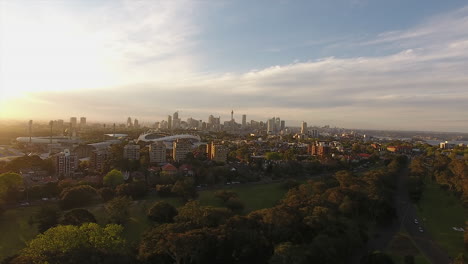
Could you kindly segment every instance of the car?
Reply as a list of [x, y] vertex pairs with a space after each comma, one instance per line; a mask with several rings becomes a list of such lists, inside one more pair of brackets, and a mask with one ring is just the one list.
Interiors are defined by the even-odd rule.
[[419, 232], [424, 232], [424, 230], [421, 226], [417, 229], [419, 229]]
[[417, 219], [414, 219], [414, 223], [416, 224], [420, 224], [419, 223]]

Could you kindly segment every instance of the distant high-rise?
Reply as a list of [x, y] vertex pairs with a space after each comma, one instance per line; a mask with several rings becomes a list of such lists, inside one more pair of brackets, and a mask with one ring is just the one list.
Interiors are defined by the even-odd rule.
[[245, 113], [243, 116], [242, 114], [242, 126], [244, 129], [247, 125], [247, 121]]
[[276, 117], [275, 122], [275, 132], [278, 132], [280, 129], [280, 118], [278, 117]]
[[281, 120], [280, 129], [280, 130], [284, 130], [285, 128], [285, 120]]
[[307, 122], [304, 122], [303, 120], [301, 127], [301, 134], [303, 134], [307, 133]]
[[175, 112], [173, 115], [173, 120], [180, 118], [178, 116], [178, 112]]
[[172, 128], [172, 116], [170, 115], [168, 115], [167, 123], [167, 127], [170, 131]]
[[267, 133], [270, 134], [274, 133], [275, 131], [275, 118], [271, 118], [273, 119], [268, 119], [267, 124]]
[[71, 117], [70, 120], [70, 124], [71, 128], [76, 128], [77, 124], [77, 117]]
[[138, 128], [139, 127], [139, 123], [138, 119], [135, 118], [134, 120], [134, 124], [133, 124], [135, 128]]
[[85, 127], [86, 125], [86, 117], [80, 117], [80, 127]]
[[231, 121], [235, 120], [234, 119], [233, 115], [234, 113], [233, 109], [231, 112]]
[[127, 127], [132, 127], [133, 125], [131, 117], [128, 117], [127, 120]]
[[60, 128], [62, 128], [64, 124], [64, 120], [62, 119], [58, 119], [57, 122], [57, 126]]

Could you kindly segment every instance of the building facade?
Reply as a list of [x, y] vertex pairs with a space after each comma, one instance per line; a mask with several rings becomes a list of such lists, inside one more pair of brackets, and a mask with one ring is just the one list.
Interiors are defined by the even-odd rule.
[[150, 162], [153, 163], [165, 163], [166, 161], [166, 147], [164, 143], [162, 142], [156, 142], [149, 145], [149, 150]]

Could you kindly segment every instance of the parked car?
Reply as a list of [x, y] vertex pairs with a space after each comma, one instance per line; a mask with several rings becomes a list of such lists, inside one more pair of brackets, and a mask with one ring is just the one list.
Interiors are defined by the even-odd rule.
[[417, 219], [414, 219], [414, 223], [416, 224], [420, 224], [419, 223]]

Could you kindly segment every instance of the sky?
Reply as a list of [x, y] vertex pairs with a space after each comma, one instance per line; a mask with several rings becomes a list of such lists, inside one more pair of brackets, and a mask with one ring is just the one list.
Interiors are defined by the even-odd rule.
[[144, 122], [156, 122], [177, 111], [183, 119], [190, 117], [206, 120], [211, 113], [226, 120], [233, 109], [237, 120], [245, 113], [248, 120], [264, 120], [277, 115], [294, 127], [304, 120], [311, 125], [374, 129], [443, 131], [468, 132], [468, 2], [460, 0], [392, 0], [335, 0], [325, 1], [261, 0], [257, 1], [237, 0], [164, 0], [160, 1], [112, 0], [20, 0], [14, 1], [0, 0], [0, 119], [67, 119], [71, 116], [86, 116], [89, 121], [124, 121], [130, 116]]

